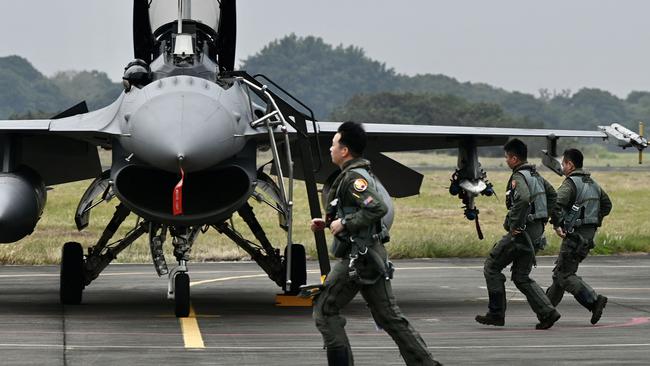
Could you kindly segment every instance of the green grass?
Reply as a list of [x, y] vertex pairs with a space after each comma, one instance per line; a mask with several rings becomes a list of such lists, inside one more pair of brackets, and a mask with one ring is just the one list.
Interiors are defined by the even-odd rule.
[[[432, 170], [426, 171], [420, 195], [395, 200], [396, 217], [388, 247], [390, 255], [394, 258], [449, 257], [478, 257], [486, 255], [495, 241], [503, 235], [502, 222], [506, 211], [503, 200], [503, 188], [510, 173], [499, 165], [502, 159], [481, 159], [486, 167], [492, 165], [493, 169], [488, 170], [488, 177], [495, 185], [499, 197], [480, 197], [476, 203], [481, 212], [480, 221], [486, 239], [479, 241], [473, 223], [464, 219], [460, 201], [447, 193], [451, 171]], [[0, 246], [0, 264], [44, 264], [59, 263], [61, 245], [68, 241], [79, 241], [85, 246], [93, 245], [112, 216], [117, 200], [99, 206], [92, 211], [90, 227], [79, 233], [74, 226], [74, 213], [79, 199], [90, 182], [86, 181], [57, 186], [49, 192], [46, 210], [34, 233], [18, 243]], [[615, 207], [596, 237], [597, 246], [592, 253], [602, 254], [650, 252], [650, 226], [647, 221], [650, 216], [650, 189], [647, 184], [650, 180], [650, 169], [638, 172], [595, 172], [594, 176], [609, 194]], [[200, 236], [192, 252], [193, 261], [233, 260], [248, 259], [247, 254], [225, 237], [212, 230]], [[308, 255], [315, 259], [313, 237], [308, 229], [309, 219], [304, 184], [298, 181], [295, 189], [294, 242], [306, 244]], [[277, 214], [266, 206], [253, 202], [253, 206], [274, 245], [281, 248], [286, 244], [284, 233], [278, 226]], [[150, 262], [147, 236], [143, 236], [117, 258], [117, 262]], [[420, 166], [419, 162], [455, 166], [455, 158], [441, 155], [412, 153], [408, 154], [395, 154], [408, 165]], [[606, 164], [636, 164], [634, 154], [607, 156]], [[549, 229], [548, 234], [549, 246], [542, 254], [557, 254], [560, 242]], [[236, 228], [251, 239], [252, 235], [241, 220], [235, 219]], [[120, 230], [122, 235], [135, 225], [135, 218], [130, 216]], [[546, 171], [545, 176], [557, 188], [563, 179]], [[170, 239], [166, 244], [168, 260], [172, 261]]]

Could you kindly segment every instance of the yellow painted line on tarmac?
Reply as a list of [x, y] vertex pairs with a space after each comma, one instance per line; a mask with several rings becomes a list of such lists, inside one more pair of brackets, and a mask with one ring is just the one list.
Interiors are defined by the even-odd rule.
[[183, 318], [179, 318], [180, 325], [182, 331], [185, 348], [196, 349], [204, 349], [205, 347], [196, 316], [193, 306], [190, 306], [190, 312], [188, 317]]
[[[202, 336], [198, 323], [196, 313], [193, 306], [190, 306], [190, 312], [188, 317], [182, 318], [178, 318], [183, 336], [184, 346], [187, 349], [205, 349], [205, 345]], [[189, 286], [196, 286], [209, 283], [220, 282], [232, 280], [251, 278], [263, 277], [267, 274], [258, 274], [256, 275], [251, 275], [227, 277], [200, 281], [191, 282]]]
[[267, 275], [265, 274], [257, 274], [255, 275], [249, 275], [239, 276], [227, 277], [212, 279], [199, 281], [191, 282], [190, 285], [191, 287], [205, 284], [210, 283], [227, 281], [241, 279], [252, 278], [267, 277]]

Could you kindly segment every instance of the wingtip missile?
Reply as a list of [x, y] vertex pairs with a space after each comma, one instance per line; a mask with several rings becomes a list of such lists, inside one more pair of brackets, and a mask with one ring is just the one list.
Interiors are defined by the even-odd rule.
[[648, 142], [647, 138], [643, 137], [643, 123], [639, 122], [639, 133], [636, 133], [625, 127], [617, 123], [614, 123], [609, 126], [599, 126], [599, 129], [612, 138], [616, 140], [619, 146], [623, 148], [633, 147], [639, 150], [639, 164], [642, 164], [642, 151], [648, 147]]

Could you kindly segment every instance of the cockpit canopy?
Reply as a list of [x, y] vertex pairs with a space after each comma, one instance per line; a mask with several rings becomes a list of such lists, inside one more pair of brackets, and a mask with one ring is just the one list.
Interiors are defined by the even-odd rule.
[[[133, 22], [134, 26], [133, 38], [134, 42], [134, 58], [144, 60], [148, 65], [161, 56], [168, 56], [172, 55], [186, 61], [190, 64], [203, 61], [205, 55], [211, 63], [217, 64], [220, 70], [233, 70], [235, 62], [236, 34], [236, 0], [133, 0], [134, 4]], [[179, 25], [179, 16], [181, 20]]]
[[[220, 6], [218, 0], [180, 0], [182, 4], [182, 20], [191, 20], [204, 25], [212, 29], [215, 34], [218, 32], [220, 16]], [[149, 9], [149, 17], [151, 28], [154, 34], [158, 34], [161, 28], [173, 22], [177, 22], [179, 15], [179, 0], [157, 0], [152, 0]]]

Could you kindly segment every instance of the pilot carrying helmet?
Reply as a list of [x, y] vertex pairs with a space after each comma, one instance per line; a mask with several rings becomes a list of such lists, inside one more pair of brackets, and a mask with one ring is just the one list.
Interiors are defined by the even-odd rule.
[[136, 59], [130, 62], [125, 68], [125, 71], [123, 77], [123, 83], [125, 91], [129, 92], [133, 86], [140, 88], [144, 87], [152, 81], [152, 74], [149, 66], [144, 60], [140, 59]]

